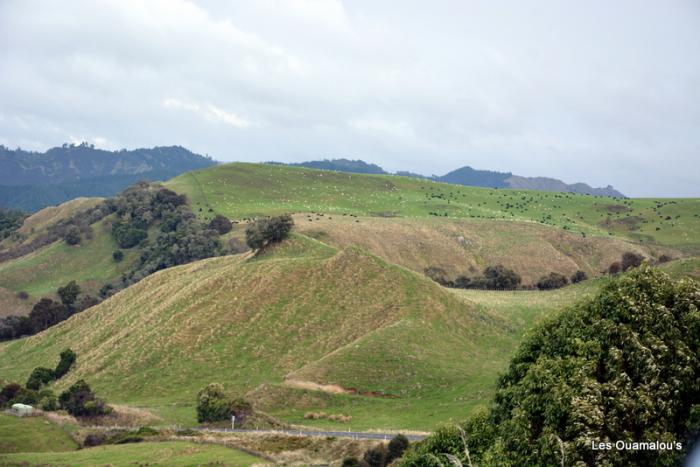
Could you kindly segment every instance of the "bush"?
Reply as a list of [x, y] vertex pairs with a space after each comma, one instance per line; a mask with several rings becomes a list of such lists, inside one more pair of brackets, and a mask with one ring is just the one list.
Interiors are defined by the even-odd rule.
[[230, 220], [226, 217], [221, 215], [217, 215], [211, 220], [209, 224], [209, 228], [216, 231], [221, 235], [224, 235], [232, 230], [232, 224]]
[[59, 408], [57, 399], [54, 393], [49, 389], [44, 389], [39, 392], [37, 397], [39, 408], [45, 411], [55, 411]]
[[584, 271], [580, 270], [578, 270], [571, 276], [570, 280], [572, 284], [575, 284], [583, 281], [587, 279], [587, 275]]
[[218, 383], [211, 383], [199, 392], [197, 396], [197, 418], [199, 423], [228, 420], [232, 414], [225, 391], [222, 385]]
[[223, 386], [218, 383], [211, 383], [201, 390], [197, 396], [197, 418], [199, 423], [222, 421], [227, 421], [235, 414], [237, 423], [243, 424], [248, 416], [252, 413], [252, 405], [248, 402], [242, 399], [230, 399], [224, 390]]
[[82, 292], [80, 287], [74, 280], [69, 282], [69, 283], [62, 287], [58, 288], [57, 293], [63, 305], [71, 309], [76, 302], [78, 295]]
[[112, 228], [112, 234], [117, 244], [120, 248], [127, 249], [131, 248], [137, 245], [142, 241], [148, 237], [147, 230], [120, 222], [115, 222]]
[[63, 238], [67, 245], [76, 245], [80, 244], [82, 239], [81, 234], [80, 228], [74, 225], [70, 225], [72, 226], [67, 227], [64, 233]]
[[22, 300], [26, 300], [29, 298], [29, 294], [25, 291], [21, 291], [17, 293], [17, 297]]
[[55, 378], [54, 370], [48, 368], [40, 367], [36, 367], [32, 372], [26, 383], [26, 388], [34, 390], [39, 390], [43, 386], [53, 381]]
[[386, 463], [389, 464], [394, 460], [400, 458], [409, 446], [409, 441], [407, 437], [401, 434], [398, 434], [392, 438], [388, 444], [387, 448], [387, 452]]
[[359, 467], [360, 464], [358, 459], [354, 457], [345, 457], [342, 462], [341, 467]]
[[551, 272], [550, 274], [539, 279], [536, 285], [538, 289], [543, 290], [547, 290], [560, 288], [566, 286], [568, 283], [568, 279], [563, 275], [559, 273], [555, 272]]
[[626, 252], [622, 254], [621, 268], [622, 266], [622, 271], [626, 271], [632, 268], [639, 267], [644, 259], [642, 255], [632, 252]]
[[120, 262], [123, 260], [124, 256], [124, 255], [123, 251], [119, 250], [115, 250], [112, 255], [114, 261], [116, 262]]
[[664, 263], [669, 262], [673, 260], [673, 257], [667, 254], [663, 254], [658, 258], [658, 262], [660, 263]]
[[4, 407], [8, 405], [9, 401], [13, 400], [16, 396], [22, 389], [20, 385], [16, 383], [9, 383], [3, 387], [0, 391], [0, 407]]
[[104, 401], [98, 399], [87, 383], [83, 380], [79, 380], [59, 396], [59, 403], [61, 408], [65, 410], [70, 414], [76, 416], [92, 416], [103, 415], [111, 413], [111, 408], [105, 405]]
[[380, 444], [371, 448], [370, 448], [364, 453], [363, 457], [363, 461], [367, 466], [372, 467], [385, 467], [387, 458], [387, 448], [384, 444]]
[[622, 271], [622, 267], [620, 262], [616, 261], [610, 265], [608, 269], [608, 273], [611, 275], [615, 275], [621, 272]]
[[517, 288], [521, 282], [521, 277], [514, 271], [499, 264], [495, 266], [489, 266], [484, 269], [483, 274], [485, 281], [485, 288], [499, 290], [512, 290]]
[[254, 250], [262, 249], [269, 244], [279, 242], [287, 238], [294, 224], [291, 216], [287, 214], [266, 219], [254, 220], [245, 230], [246, 238], [246, 242], [249, 247]]
[[70, 349], [66, 349], [60, 353], [60, 359], [58, 364], [53, 372], [56, 379], [59, 379], [65, 375], [70, 369], [75, 362], [77, 357], [74, 351]]

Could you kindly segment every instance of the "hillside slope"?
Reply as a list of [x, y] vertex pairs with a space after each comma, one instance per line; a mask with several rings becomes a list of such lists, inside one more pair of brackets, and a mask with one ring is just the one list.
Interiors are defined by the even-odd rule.
[[[281, 385], [287, 377], [352, 388], [361, 393], [388, 394], [391, 399], [362, 398], [353, 404], [381, 402], [413, 406], [421, 396], [432, 395], [447, 387], [457, 389], [472, 385], [488, 391], [497, 371], [487, 363], [493, 358], [499, 359], [500, 348], [483, 346], [486, 341], [508, 333], [506, 321], [477, 311], [474, 306], [419, 275], [389, 264], [354, 248], [337, 251], [311, 239], [298, 236], [276, 251], [258, 258], [244, 255], [215, 258], [161, 271], [124, 290], [100, 304], [36, 336], [0, 345], [0, 372], [8, 379], [24, 380], [34, 366], [49, 365], [63, 348], [72, 347], [79, 355], [77, 367], [61, 382], [62, 386], [83, 377], [109, 400], [158, 407], [174, 402], [191, 403], [197, 391], [210, 381], [220, 381], [241, 394], [266, 384]], [[416, 406], [416, 419], [424, 416], [428, 407]], [[454, 401], [441, 411], [457, 410]]]
[[443, 217], [454, 219], [498, 220], [536, 222], [580, 234], [609, 237], [616, 236], [639, 242], [676, 247], [695, 253], [700, 252], [700, 199], [628, 199], [620, 200], [579, 194], [478, 188], [453, 185], [406, 177], [356, 174], [272, 165], [235, 163], [190, 172], [177, 177], [165, 185], [187, 195], [196, 211], [205, 218], [218, 213], [236, 219], [289, 212], [300, 213], [323, 213], [334, 216], [353, 215], [364, 217], [395, 217], [418, 218]]

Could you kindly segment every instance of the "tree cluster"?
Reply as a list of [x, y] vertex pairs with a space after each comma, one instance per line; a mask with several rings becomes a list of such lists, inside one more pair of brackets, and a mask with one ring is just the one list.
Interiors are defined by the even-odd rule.
[[514, 270], [505, 267], [500, 265], [489, 266], [484, 269], [481, 275], [470, 277], [466, 275], [460, 275], [456, 279], [451, 280], [444, 269], [436, 267], [429, 267], [424, 272], [428, 277], [444, 286], [453, 288], [474, 289], [499, 290], [515, 290], [520, 286], [522, 279]]
[[379, 444], [366, 450], [361, 459], [354, 457], [346, 457], [342, 463], [342, 467], [386, 467], [392, 464], [396, 460], [400, 458], [408, 448], [410, 444], [408, 438], [402, 434], [398, 434], [392, 438], [388, 444]]
[[[443, 428], [410, 450], [400, 462], [404, 466], [450, 465], [447, 454], [465, 463], [484, 466], [509, 465], [679, 465], [700, 434], [700, 326], [700, 284], [688, 279], [674, 281], [660, 271], [644, 265], [606, 285], [594, 299], [575, 305], [537, 328], [521, 345], [507, 371], [499, 380], [496, 395], [489, 411], [475, 416], [460, 426]], [[640, 450], [592, 450], [591, 442], [614, 442], [618, 440], [637, 442], [661, 441], [681, 444], [682, 449]]]

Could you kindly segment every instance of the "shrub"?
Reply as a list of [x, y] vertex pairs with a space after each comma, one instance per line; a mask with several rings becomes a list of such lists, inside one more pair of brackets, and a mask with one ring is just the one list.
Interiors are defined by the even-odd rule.
[[287, 214], [267, 219], [262, 219], [256, 220], [250, 223], [245, 232], [246, 236], [246, 242], [249, 247], [254, 250], [262, 249], [269, 244], [279, 242], [287, 238], [294, 224], [291, 216]]
[[632, 252], [625, 252], [622, 256], [621, 266], [623, 271], [626, 271], [632, 268], [639, 267], [644, 259], [642, 255]]
[[124, 256], [124, 255], [123, 251], [119, 250], [115, 250], [112, 255], [114, 261], [116, 262], [120, 262], [123, 260]]
[[22, 300], [26, 300], [29, 298], [29, 294], [25, 291], [21, 291], [17, 293], [17, 297]]
[[36, 367], [32, 372], [27, 380], [26, 387], [33, 390], [39, 390], [43, 386], [49, 383], [55, 379], [54, 370], [48, 368], [40, 367]]
[[386, 463], [389, 464], [394, 460], [400, 458], [409, 446], [409, 441], [407, 437], [401, 434], [398, 434], [392, 438], [388, 444], [387, 449]]
[[59, 396], [60, 407], [65, 410], [70, 414], [76, 416], [90, 416], [103, 415], [111, 413], [111, 408], [105, 405], [104, 401], [98, 399], [87, 383], [83, 380], [79, 380]]
[[622, 269], [621, 263], [617, 261], [615, 261], [609, 266], [608, 271], [609, 275], [614, 275], [620, 273]]
[[53, 372], [56, 379], [59, 379], [64, 376], [68, 372], [75, 362], [77, 357], [74, 351], [70, 349], [66, 349], [60, 353], [60, 359], [58, 364]]
[[487, 289], [506, 290], [512, 290], [517, 288], [521, 282], [521, 277], [514, 271], [499, 264], [495, 266], [489, 266], [484, 269], [483, 274], [485, 281], [485, 285]]
[[211, 220], [209, 224], [209, 228], [217, 231], [220, 235], [224, 235], [232, 230], [232, 224], [230, 220], [226, 217], [221, 215], [217, 215]]
[[584, 271], [580, 270], [578, 270], [571, 276], [570, 280], [572, 284], [578, 283], [583, 281], [587, 279], [587, 275]]
[[342, 462], [341, 467], [359, 467], [360, 464], [358, 459], [354, 457], [345, 457]]
[[113, 223], [112, 234], [117, 244], [120, 248], [127, 249], [131, 248], [137, 245], [142, 241], [148, 237], [147, 230], [120, 222]]
[[45, 411], [55, 411], [59, 408], [57, 399], [55, 395], [52, 390], [48, 389], [44, 389], [39, 392], [37, 397], [39, 408]]
[[63, 305], [69, 308], [73, 307], [76, 301], [78, 296], [81, 292], [80, 287], [74, 280], [69, 282], [69, 283], [62, 287], [58, 288], [57, 293]]
[[29, 405], [36, 405], [38, 401], [38, 392], [34, 390], [25, 388], [21, 388], [15, 395], [8, 403], [10, 405], [17, 403]]
[[199, 392], [197, 396], [197, 418], [199, 423], [228, 420], [232, 413], [229, 405], [227, 396], [222, 385], [218, 383], [211, 383]]
[[550, 274], [539, 279], [536, 285], [538, 289], [543, 290], [547, 290], [559, 288], [566, 286], [568, 283], [568, 279], [563, 275], [559, 273], [555, 272], [551, 272]]
[[673, 259], [670, 255], [666, 254], [662, 254], [658, 259], [659, 264], [660, 263], [664, 263], [672, 261]]
[[81, 234], [80, 228], [74, 225], [70, 225], [72, 226], [67, 227], [64, 233], [63, 238], [67, 245], [76, 245], [80, 244], [82, 239]]
[[4, 406], [8, 405], [9, 401], [13, 400], [16, 396], [22, 389], [20, 385], [16, 383], [9, 383], [3, 387], [0, 391], [0, 407], [4, 407]]
[[386, 464], [387, 454], [387, 449], [384, 444], [380, 444], [368, 449], [363, 456], [363, 462], [370, 467], [384, 467]]
[[253, 412], [252, 405], [243, 399], [239, 398], [231, 399], [226, 393], [222, 385], [218, 383], [211, 383], [201, 390], [197, 396], [197, 418], [200, 423], [208, 422], [225, 421], [230, 419], [231, 415], [235, 415], [237, 423], [243, 424], [248, 416]]

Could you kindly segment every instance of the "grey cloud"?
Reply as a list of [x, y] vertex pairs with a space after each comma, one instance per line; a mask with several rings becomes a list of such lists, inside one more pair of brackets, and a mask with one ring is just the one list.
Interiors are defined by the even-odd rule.
[[436, 174], [464, 165], [615, 186], [625, 193], [640, 196], [700, 196], [696, 183], [700, 149], [700, 5], [692, 0], [659, 2], [617, 1], [475, 1], [395, 2], [320, 0], [258, 0], [247, 2], [164, 0], [59, 1], [0, 1], [0, 143], [40, 150], [67, 141], [87, 140], [109, 148], [179, 144], [222, 160], [302, 160], [321, 157], [358, 157], [391, 169]]

